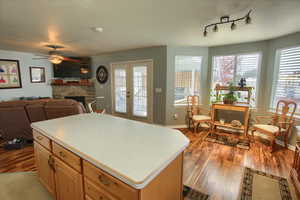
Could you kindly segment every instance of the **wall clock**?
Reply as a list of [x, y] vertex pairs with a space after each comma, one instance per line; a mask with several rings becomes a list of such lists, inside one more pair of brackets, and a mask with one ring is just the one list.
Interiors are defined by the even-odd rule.
[[108, 71], [105, 66], [100, 65], [97, 69], [96, 74], [97, 81], [101, 84], [103, 84], [107, 82], [108, 78]]

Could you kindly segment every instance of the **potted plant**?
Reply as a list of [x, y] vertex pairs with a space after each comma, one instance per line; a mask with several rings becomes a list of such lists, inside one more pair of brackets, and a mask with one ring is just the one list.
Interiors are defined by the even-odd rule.
[[233, 83], [230, 83], [229, 86], [228, 90], [230, 91], [228, 93], [223, 95], [223, 103], [226, 104], [232, 104], [236, 102], [237, 101], [237, 97], [235, 93], [234, 92], [234, 88]]

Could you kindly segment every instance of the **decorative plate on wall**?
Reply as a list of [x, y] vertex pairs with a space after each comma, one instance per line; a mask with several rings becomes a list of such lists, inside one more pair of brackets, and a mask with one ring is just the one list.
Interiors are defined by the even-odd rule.
[[102, 84], [106, 83], [108, 79], [108, 71], [105, 66], [101, 65], [100, 65], [97, 70], [96, 73], [96, 77], [99, 83]]

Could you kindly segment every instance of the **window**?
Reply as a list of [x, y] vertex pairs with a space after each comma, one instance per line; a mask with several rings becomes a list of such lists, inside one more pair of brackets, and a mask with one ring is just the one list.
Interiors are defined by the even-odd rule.
[[298, 105], [298, 109], [299, 108], [300, 98], [300, 47], [294, 47], [296, 48], [292, 48], [281, 50], [280, 50], [277, 58], [279, 58], [278, 67], [276, 71], [275, 72], [276, 75], [275, 82], [273, 90], [273, 100], [271, 103], [271, 108], [275, 109], [277, 104], [278, 100], [291, 100], [295, 101]]
[[202, 59], [202, 57], [198, 56], [176, 56], [175, 59], [175, 99], [174, 104], [177, 105], [186, 105], [187, 103], [187, 96], [192, 95], [199, 95], [200, 97], [200, 74]]
[[[228, 85], [229, 82], [231, 82], [235, 85], [237, 85], [241, 78], [246, 78], [246, 82], [247, 86], [255, 87], [252, 93], [252, 98], [256, 99], [256, 92], [258, 73], [260, 58], [260, 53], [255, 53], [253, 54], [234, 55], [224, 56], [215, 56], [213, 59], [213, 66], [212, 87], [213, 90], [217, 84], [222, 85]], [[240, 97], [240, 101], [245, 101], [245, 98], [247, 98], [247, 92], [240, 92], [241, 96]], [[255, 106], [255, 102], [253, 102], [253, 106]]]

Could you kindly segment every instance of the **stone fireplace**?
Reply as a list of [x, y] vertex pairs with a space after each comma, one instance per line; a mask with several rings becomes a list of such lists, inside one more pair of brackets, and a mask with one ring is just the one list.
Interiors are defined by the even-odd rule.
[[79, 85], [52, 85], [52, 88], [53, 98], [58, 99], [65, 99], [63, 98], [73, 99], [78, 101], [82, 103], [86, 106], [89, 102], [90, 103], [95, 100], [95, 88], [93, 84], [89, 85], [83, 85], [77, 84]]

